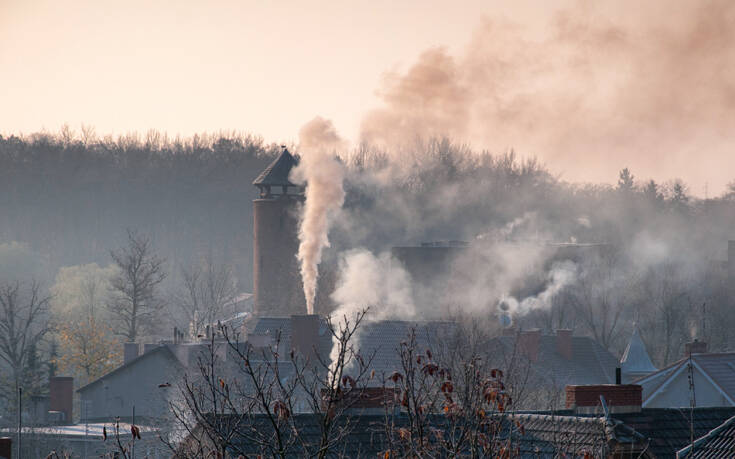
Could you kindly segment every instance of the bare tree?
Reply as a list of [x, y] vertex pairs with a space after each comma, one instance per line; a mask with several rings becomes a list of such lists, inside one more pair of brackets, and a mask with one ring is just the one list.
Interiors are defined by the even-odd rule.
[[340, 446], [340, 441], [350, 434], [354, 427], [347, 412], [363, 395], [372, 358], [362, 358], [352, 347], [350, 342], [365, 315], [363, 311], [350, 320], [346, 319], [337, 326], [328, 319], [327, 326], [337, 347], [336, 360], [327, 361], [317, 353], [309, 357], [292, 350], [285, 359], [279, 354], [280, 336], [269, 346], [258, 348], [242, 341], [225, 326], [220, 327], [220, 341], [212, 335], [206, 351], [198, 357], [195, 371], [185, 376], [179, 388], [180, 397], [171, 401], [171, 411], [175, 420], [175, 426], [170, 437], [164, 439], [174, 451], [174, 457], [225, 457], [229, 455], [283, 457], [331, 457]]
[[[513, 424], [506, 415], [512, 404], [510, 393], [504, 383], [502, 371], [492, 367], [480, 353], [448, 353], [454, 360], [443, 362], [430, 349], [422, 350], [418, 348], [415, 328], [397, 349], [402, 367], [384, 380], [384, 389], [393, 391], [396, 396], [394, 404], [386, 404], [384, 429], [388, 447], [384, 457], [516, 457], [514, 437], [508, 433], [521, 424]], [[465, 352], [471, 349], [463, 348]]]
[[128, 229], [128, 246], [110, 252], [112, 259], [119, 269], [119, 273], [113, 277], [111, 283], [115, 298], [108, 305], [113, 316], [120, 326], [118, 333], [123, 336], [129, 341], [135, 341], [141, 331], [150, 328], [152, 321], [163, 306], [163, 302], [158, 298], [156, 290], [166, 276], [163, 268], [164, 260], [154, 253], [149, 237]]
[[40, 285], [33, 281], [26, 290], [20, 282], [15, 282], [0, 285], [0, 359], [10, 368], [12, 384], [0, 384], [6, 391], [5, 397], [12, 400], [16, 397], [30, 359], [34, 357], [38, 345], [42, 339], [49, 331], [48, 314], [50, 297], [42, 294]]
[[174, 300], [177, 306], [183, 311], [190, 326], [190, 330], [193, 336], [201, 335], [205, 326], [209, 324], [214, 324], [219, 320], [225, 319], [227, 314], [234, 311], [227, 311], [228, 306], [232, 305], [238, 293], [236, 282], [232, 267], [226, 264], [217, 265], [210, 254], [195, 265], [181, 267], [182, 286], [180, 292], [174, 295]]

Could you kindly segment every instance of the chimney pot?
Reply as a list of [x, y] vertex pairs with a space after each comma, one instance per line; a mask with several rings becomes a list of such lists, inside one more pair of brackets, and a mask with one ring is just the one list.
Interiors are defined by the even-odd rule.
[[296, 352], [300, 353], [303, 358], [312, 360], [316, 349], [318, 349], [319, 335], [319, 329], [320, 323], [318, 315], [291, 315], [291, 346]]
[[0, 440], [0, 458], [5, 458], [10, 459], [12, 451], [12, 439], [8, 437], [2, 437]]
[[139, 343], [124, 343], [124, 357], [123, 364], [126, 364], [138, 357], [139, 353]]
[[703, 353], [708, 353], [708, 343], [697, 340], [699, 339], [694, 339], [694, 341], [685, 344], [685, 358], [692, 354]]
[[642, 389], [640, 385], [630, 384], [624, 384], [614, 385], [609, 384], [605, 385], [570, 385], [566, 386], [566, 409], [572, 409], [579, 414], [593, 414], [601, 411], [600, 396], [604, 397], [609, 409], [611, 413], [635, 413], [641, 411], [642, 401]]
[[556, 329], [556, 344], [557, 352], [567, 360], [571, 360], [573, 357], [572, 330], [568, 329]]
[[618, 385], [622, 384], [622, 372], [621, 367], [616, 367], [616, 385]]

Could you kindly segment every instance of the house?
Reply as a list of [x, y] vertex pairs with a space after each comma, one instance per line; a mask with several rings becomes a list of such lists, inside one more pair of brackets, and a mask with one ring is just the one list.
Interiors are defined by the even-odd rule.
[[707, 344], [696, 340], [686, 345], [686, 353], [681, 359], [655, 372], [634, 381], [643, 387], [643, 406], [650, 408], [673, 408], [694, 406], [699, 407], [735, 406], [735, 352], [713, 353], [707, 353]]
[[[552, 411], [489, 413], [500, 428], [493, 428], [496, 444], [509, 447], [511, 457], [546, 459], [565, 457], [625, 458], [629, 457], [655, 459], [674, 458], [691, 442], [691, 435], [703, 438], [695, 447], [704, 448], [706, 436], [727, 435], [722, 423], [733, 424], [732, 417], [735, 413], [735, 408], [698, 408], [684, 411], [677, 409], [648, 409], [641, 406], [641, 386], [621, 385], [568, 386], [565, 390], [567, 409]], [[343, 419], [339, 419], [338, 431], [346, 426], [345, 435], [331, 447], [330, 457], [385, 457], [388, 450], [396, 448], [396, 437], [406, 438], [410, 429], [410, 420], [405, 412], [388, 407], [382, 415], [371, 412], [346, 412]], [[267, 455], [275, 437], [271, 421], [265, 415], [249, 415], [231, 419], [234, 415], [220, 415], [229, 417], [211, 425], [238, 425], [238, 430], [226, 446], [229, 454], [250, 456]], [[317, 447], [320, 437], [319, 414], [297, 414], [285, 421], [289, 428], [281, 428], [283, 444], [286, 448], [286, 457], [303, 457], [305, 453]], [[441, 442], [456, 433], [446, 415], [436, 413], [427, 418], [430, 443]], [[188, 457], [182, 453], [190, 448], [203, 446], [196, 438], [207, 440], [199, 426], [180, 446], [182, 457]], [[731, 454], [720, 455], [706, 457], [731, 457]], [[391, 428], [398, 436], [389, 437]], [[298, 438], [292, 438], [293, 432], [298, 432]], [[250, 436], [251, 431], [259, 434]]]
[[572, 330], [560, 329], [551, 334], [545, 334], [539, 329], [522, 330], [506, 329], [503, 336], [490, 339], [486, 345], [487, 353], [492, 365], [503, 370], [506, 374], [505, 381], [514, 393], [512, 398], [518, 402], [517, 408], [530, 409], [557, 409], [563, 407], [564, 388], [568, 385], [610, 384], [615, 382], [618, 360], [591, 337], [573, 336]]
[[[197, 343], [155, 344], [146, 344], [142, 346], [136, 343], [125, 343], [124, 364], [77, 390], [80, 398], [80, 419], [90, 422], [105, 422], [117, 418], [130, 420], [133, 415], [141, 419], [159, 419], [169, 412], [168, 393], [200, 353], [206, 349], [205, 345]], [[140, 347], [144, 352], [138, 355]]]
[[677, 459], [691, 458], [694, 459], [717, 459], [729, 457], [735, 457], [735, 415], [705, 435], [699, 438], [693, 443], [683, 448], [677, 452]]

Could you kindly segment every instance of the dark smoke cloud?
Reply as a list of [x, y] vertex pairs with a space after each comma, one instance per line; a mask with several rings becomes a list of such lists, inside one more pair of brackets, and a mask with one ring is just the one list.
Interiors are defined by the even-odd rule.
[[405, 72], [387, 74], [379, 91], [384, 106], [368, 113], [362, 122], [361, 140], [395, 151], [419, 137], [446, 136], [497, 152], [513, 147], [525, 155], [539, 157], [566, 179], [585, 182], [612, 181], [621, 168], [628, 166], [639, 176], [660, 179], [680, 176], [692, 185], [692, 192], [701, 194], [706, 181], [712, 192], [720, 192], [733, 177], [735, 128], [735, 3], [727, 0], [674, 2], [615, 2], [614, 11], [604, 11], [604, 6], [582, 2], [554, 14], [541, 38], [532, 35], [531, 31], [502, 19], [485, 18], [461, 54], [453, 55], [443, 48], [428, 49]]

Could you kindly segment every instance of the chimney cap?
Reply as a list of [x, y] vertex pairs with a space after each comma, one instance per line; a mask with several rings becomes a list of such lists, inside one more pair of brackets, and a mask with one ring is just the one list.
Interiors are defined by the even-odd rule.
[[257, 178], [253, 181], [253, 185], [258, 186], [285, 186], [294, 187], [299, 186], [289, 181], [289, 176], [290, 172], [294, 166], [298, 165], [298, 157], [291, 155], [287, 149], [284, 147], [279, 156], [266, 167]]

